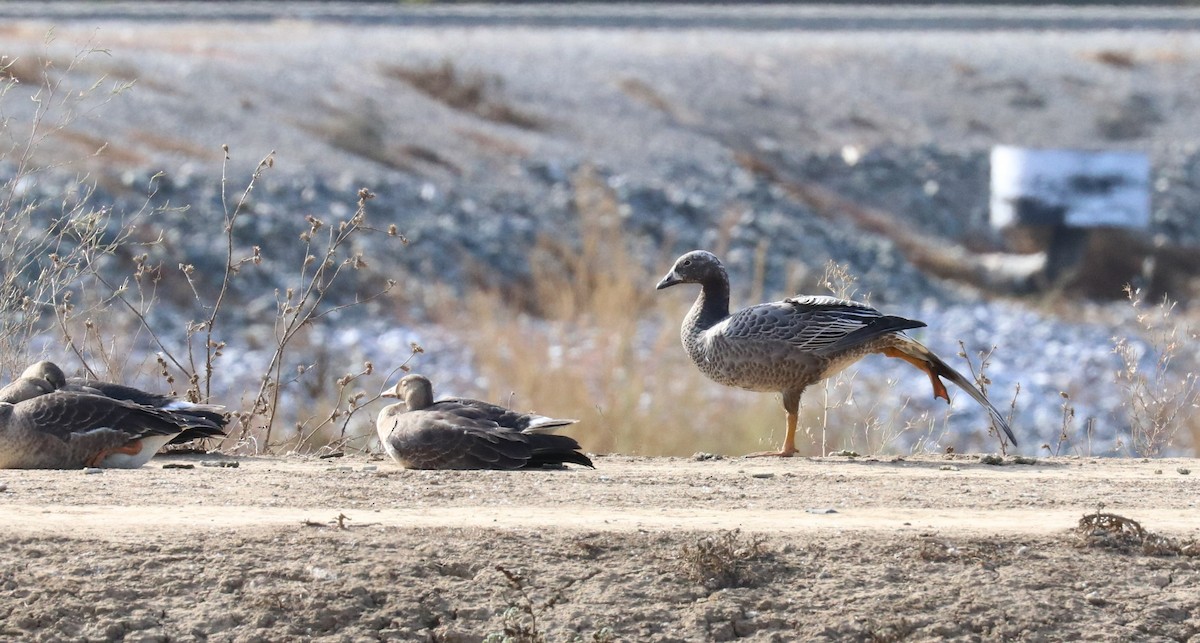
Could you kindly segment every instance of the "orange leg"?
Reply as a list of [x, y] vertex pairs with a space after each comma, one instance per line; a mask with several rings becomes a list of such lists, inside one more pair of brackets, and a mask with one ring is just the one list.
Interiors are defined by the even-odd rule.
[[85, 462], [85, 467], [94, 468], [100, 467], [101, 463], [110, 455], [119, 453], [129, 455], [136, 455], [141, 452], [142, 448], [141, 439], [124, 444], [123, 446], [112, 449], [103, 449], [91, 458]]
[[904, 360], [919, 369], [927, 373], [930, 379], [935, 397], [950, 402], [947, 389], [939, 378], [934, 367], [931, 363], [903, 352], [895, 348], [888, 347], [882, 350], [884, 355]]
[[784, 443], [781, 450], [777, 452], [760, 452], [748, 454], [746, 457], [791, 457], [796, 453], [796, 448], [794, 443], [798, 420], [798, 414], [789, 410], [786, 417], [787, 428]]

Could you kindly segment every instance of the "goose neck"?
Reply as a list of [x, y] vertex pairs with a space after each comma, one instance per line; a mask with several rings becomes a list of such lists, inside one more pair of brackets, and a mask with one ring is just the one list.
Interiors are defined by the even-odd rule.
[[702, 332], [723, 320], [729, 315], [729, 285], [727, 279], [713, 279], [702, 283], [702, 287], [689, 315], [695, 332]]

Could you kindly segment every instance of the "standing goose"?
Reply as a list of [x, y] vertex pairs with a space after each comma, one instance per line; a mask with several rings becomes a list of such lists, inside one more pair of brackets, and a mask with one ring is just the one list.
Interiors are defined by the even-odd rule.
[[210, 421], [94, 394], [68, 391], [53, 391], [14, 403], [0, 401], [0, 468], [70, 468], [91, 467], [136, 468], [144, 464], [171, 439], [186, 430], [220, 431]]
[[592, 468], [591, 460], [580, 452], [581, 447], [574, 438], [544, 432], [577, 422], [517, 412], [504, 407], [473, 399], [447, 399], [434, 402], [431, 380], [420, 375], [413, 374], [403, 377], [392, 391], [383, 396], [400, 398], [404, 401], [384, 407], [377, 418], [377, 433], [387, 453], [404, 467], [412, 469], [506, 469], [538, 468], [572, 463]]
[[795, 439], [801, 395], [808, 386], [830, 377], [871, 352], [901, 359], [924, 371], [929, 376], [935, 397], [950, 400], [940, 376], [952, 381], [988, 410], [995, 425], [1002, 429], [1014, 446], [1018, 443], [1004, 418], [979, 389], [924, 346], [906, 335], [903, 331], [926, 326], [923, 322], [883, 314], [873, 308], [854, 301], [823, 296], [800, 296], [753, 306], [729, 314], [730, 287], [726, 270], [714, 254], [696, 249], [679, 257], [670, 271], [655, 287], [659, 290], [682, 283], [699, 283], [701, 292], [684, 319], [681, 331], [683, 347], [701, 372], [718, 383], [756, 391], [781, 392], [786, 413], [786, 435], [780, 452], [755, 453], [751, 456], [791, 456], [796, 452]]
[[218, 405], [193, 403], [176, 397], [153, 393], [121, 384], [79, 377], [67, 378], [61, 368], [51, 361], [40, 361], [26, 368], [17, 380], [0, 390], [0, 401], [14, 403], [55, 390], [80, 393], [89, 393], [171, 412], [193, 421], [194, 426], [183, 431], [170, 440], [169, 444], [179, 444], [202, 438], [225, 437], [223, 429], [227, 423], [223, 406]]

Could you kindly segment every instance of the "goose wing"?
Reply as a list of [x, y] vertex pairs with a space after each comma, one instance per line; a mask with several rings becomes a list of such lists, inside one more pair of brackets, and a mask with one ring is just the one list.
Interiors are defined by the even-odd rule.
[[93, 431], [105, 429], [122, 433], [133, 439], [153, 435], [172, 435], [180, 432], [187, 423], [174, 414], [94, 394], [56, 391], [21, 402], [14, 406], [11, 421], [14, 425], [30, 431], [52, 436], [66, 442], [77, 436]]
[[461, 408], [457, 405], [439, 403], [428, 409], [402, 413], [394, 416], [395, 425], [387, 439], [408, 467], [424, 469], [469, 469], [490, 468], [511, 469], [521, 467], [530, 457], [529, 447], [521, 442], [519, 431], [503, 428], [468, 405]]
[[166, 410], [194, 421], [193, 425], [171, 440], [170, 444], [179, 444], [198, 439], [225, 436], [224, 429], [228, 422], [224, 406], [211, 404], [197, 404], [172, 396], [149, 392], [126, 385], [87, 378], [72, 377], [67, 380], [66, 390], [77, 392], [92, 393], [145, 406]]
[[923, 322], [883, 314], [872, 307], [855, 301], [823, 296], [799, 296], [780, 301], [756, 305], [736, 312], [711, 330], [731, 340], [763, 341], [781, 343], [803, 352], [826, 353], [846, 350], [884, 334], [926, 326]]
[[574, 419], [558, 419], [531, 413], [520, 412], [498, 405], [474, 399], [460, 398], [448, 398], [437, 402], [428, 409], [453, 413], [461, 417], [485, 423], [494, 423], [496, 426], [529, 433], [545, 432], [563, 426], [576, 423]]
[[68, 389], [83, 392], [92, 392], [112, 398], [134, 402], [138, 404], [163, 408], [176, 401], [174, 397], [149, 392], [133, 387], [120, 384], [87, 378], [73, 377], [67, 379]]
[[423, 469], [514, 469], [555, 465], [570, 462], [591, 467], [591, 460], [577, 450], [581, 448], [574, 439], [566, 436], [536, 434], [500, 426], [479, 409], [467, 404], [463, 408], [438, 402], [433, 409], [407, 412], [393, 416], [394, 427], [385, 439], [407, 467]]

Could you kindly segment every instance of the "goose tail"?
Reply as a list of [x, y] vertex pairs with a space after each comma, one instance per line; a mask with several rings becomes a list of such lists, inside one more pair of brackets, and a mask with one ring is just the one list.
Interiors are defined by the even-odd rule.
[[994, 426], [1002, 430], [1012, 444], [1017, 447], [1018, 442], [1011, 428], [1001, 412], [989, 401], [984, 393], [959, 372], [950, 366], [930, 350], [915, 340], [903, 335], [898, 335], [900, 341], [883, 351], [886, 356], [901, 358], [927, 373], [933, 387], [935, 397], [949, 401], [949, 396], [945, 386], [939, 378], [945, 378], [967, 393], [989, 412]]

